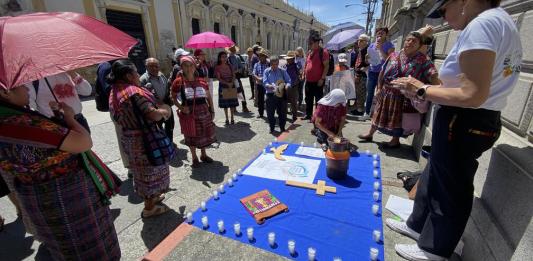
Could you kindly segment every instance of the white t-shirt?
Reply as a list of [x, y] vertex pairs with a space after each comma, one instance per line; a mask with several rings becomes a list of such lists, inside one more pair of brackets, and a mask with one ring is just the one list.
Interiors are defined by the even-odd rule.
[[494, 69], [493, 70], [489, 98], [478, 108], [500, 111], [506, 106], [508, 96], [511, 92], [519, 77], [521, 67], [522, 55], [522, 48], [518, 30], [510, 15], [501, 8], [494, 8], [485, 11], [472, 20], [461, 33], [452, 49], [443, 64], [439, 72], [439, 77], [443, 83], [443, 87], [455, 88], [460, 87], [461, 83], [458, 77], [461, 73], [459, 61], [459, 57], [462, 52], [469, 50], [490, 50], [496, 53]]
[[[92, 91], [92, 87], [85, 79], [77, 77], [73, 80], [67, 73], [62, 73], [46, 77], [48, 80], [54, 93], [60, 102], [64, 102], [72, 108], [76, 114], [82, 113], [82, 105], [78, 95], [89, 96]], [[38, 92], [36, 93], [32, 82], [25, 84], [29, 91], [30, 107], [38, 111], [42, 114], [48, 117], [55, 116], [49, 105], [50, 101], [55, 101], [53, 96], [44, 79], [39, 80]]]

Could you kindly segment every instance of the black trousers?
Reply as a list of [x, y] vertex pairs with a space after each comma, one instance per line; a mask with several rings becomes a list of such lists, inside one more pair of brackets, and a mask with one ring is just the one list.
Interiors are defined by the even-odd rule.
[[249, 81], [251, 89], [251, 94], [252, 94], [251, 98], [252, 98], [256, 97], [254, 96], [255, 80], [253, 76], [249, 76]]
[[491, 148], [499, 136], [501, 129], [500, 112], [481, 109], [470, 109], [442, 106], [437, 111], [433, 127], [431, 159], [420, 177], [416, 196], [413, 211], [407, 222], [408, 227], [421, 234], [417, 244], [420, 248], [433, 254], [447, 258], [451, 256], [465, 229], [472, 208], [473, 194], [474, 189], [473, 182], [478, 165], [477, 159], [485, 151]]
[[242, 99], [241, 103], [244, 109], [244, 106], [245, 108], [247, 104], [246, 99], [244, 88], [241, 80], [238, 76], [236, 79], [238, 81], [239, 85], [238, 92], [241, 93], [242, 93], [243, 97], [243, 101]]
[[159, 121], [158, 123], [161, 128], [164, 128], [165, 132], [167, 136], [172, 142], [173, 138], [173, 132], [175, 124], [173, 112], [171, 115], [166, 121], [164, 120]]
[[303, 100], [304, 95], [303, 91], [304, 81], [300, 81], [298, 85], [298, 95], [299, 93], [298, 100], [298, 105], [301, 105]]
[[265, 95], [265, 90], [263, 86], [258, 84], [256, 87], [257, 87], [257, 92], [256, 96], [258, 108], [258, 112], [260, 116], [262, 116], [264, 115]]
[[271, 93], [266, 94], [267, 98], [266, 97], [267, 115], [271, 132], [275, 129], [276, 121], [275, 114], [277, 112], [280, 129], [282, 131], [284, 131], [286, 122], [287, 114], [287, 100], [283, 98], [280, 98]]
[[308, 117], [312, 117], [313, 111], [313, 107], [314, 103], [317, 103], [323, 96], [323, 86], [318, 86], [318, 82], [306, 82], [305, 87], [305, 92], [306, 112], [306, 116]]

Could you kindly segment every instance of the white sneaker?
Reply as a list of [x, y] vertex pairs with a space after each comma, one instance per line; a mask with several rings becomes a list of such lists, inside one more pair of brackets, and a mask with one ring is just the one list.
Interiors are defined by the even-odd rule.
[[407, 260], [414, 261], [441, 261], [446, 260], [445, 258], [437, 255], [432, 254], [421, 249], [415, 244], [409, 244], [411, 245], [403, 244], [396, 244], [395, 249], [398, 255], [399, 255]]
[[405, 222], [398, 221], [390, 218], [387, 218], [385, 224], [392, 230], [406, 236], [410, 237], [411, 239], [418, 240], [420, 234], [413, 230], [409, 228]]
[[[396, 219], [387, 218], [385, 224], [392, 230], [396, 232], [406, 236], [416, 241], [418, 241], [420, 234], [413, 230], [409, 228], [405, 222], [394, 220]], [[460, 240], [457, 245], [454, 251], [454, 252], [460, 256], [462, 255], [462, 251], [464, 246], [464, 241]]]

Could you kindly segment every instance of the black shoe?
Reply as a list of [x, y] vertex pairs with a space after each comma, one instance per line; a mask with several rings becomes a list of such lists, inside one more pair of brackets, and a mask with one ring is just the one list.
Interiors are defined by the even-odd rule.
[[257, 118], [263, 118], [265, 116], [261, 115], [258, 115]]
[[286, 129], [284, 128], [282, 128], [280, 129], [281, 133], [286, 132]]
[[364, 112], [361, 112], [356, 110], [352, 110], [350, 113], [351, 115], [358, 116], [363, 116], [364, 114]]

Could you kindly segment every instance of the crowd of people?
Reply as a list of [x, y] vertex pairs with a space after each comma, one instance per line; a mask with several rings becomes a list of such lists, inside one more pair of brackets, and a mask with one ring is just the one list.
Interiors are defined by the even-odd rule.
[[[431, 159], [420, 177], [413, 212], [406, 223], [387, 218], [386, 223], [391, 229], [418, 240], [416, 245], [396, 245], [396, 251], [407, 260], [443, 260], [450, 257], [464, 230], [472, 207], [473, 177], [477, 168], [477, 158], [494, 144], [501, 131], [500, 112], [518, 78], [522, 53], [520, 39], [512, 19], [499, 5], [499, 0], [475, 0], [471, 1], [439, 0], [429, 14], [431, 18], [443, 17], [453, 29], [463, 30], [438, 73], [427, 51], [432, 41], [432, 28], [427, 26], [405, 36], [401, 50], [397, 51], [392, 43], [387, 40], [388, 28], [377, 28], [373, 42], [367, 34], [361, 34], [349, 53], [339, 53], [334, 66], [331, 52], [322, 47], [322, 38], [316, 33], [310, 33], [307, 53], [301, 46], [283, 56], [286, 63], [280, 64], [280, 57], [257, 45], [247, 48], [247, 59], [240, 58], [238, 47], [234, 45], [217, 54], [215, 63], [208, 63], [204, 50], [198, 49], [191, 53], [181, 48], [175, 50], [172, 71], [168, 78], [160, 71], [160, 62], [153, 57], [146, 60], [146, 71], [140, 76], [133, 62], [123, 59], [102, 63], [97, 67], [96, 94], [97, 109], [109, 112], [115, 128], [123, 164], [133, 181], [135, 192], [144, 200], [143, 219], [166, 213], [170, 209], [162, 203], [169, 188], [170, 161], [174, 157], [177, 145], [173, 142], [175, 121], [172, 110], [176, 107], [181, 134], [192, 155], [192, 169], [214, 161], [205, 150], [216, 141], [214, 95], [218, 96], [218, 107], [224, 111], [226, 126], [235, 124], [236, 108], [242, 106], [242, 113], [249, 113], [242, 78], [248, 78], [251, 96], [259, 118], [264, 118], [265, 109], [270, 133], [276, 135], [287, 131], [288, 107], [294, 123], [300, 113], [314, 125], [312, 132], [325, 150], [329, 138], [357, 135], [342, 133], [348, 115], [357, 116], [359, 120], [371, 119], [370, 130], [357, 138], [371, 143], [376, 130], [393, 137], [384, 147], [395, 148], [400, 147], [400, 138], [417, 132], [430, 102], [437, 104], [433, 129]], [[9, 90], [0, 90], [0, 196], [7, 195], [24, 221], [26, 229], [45, 245], [54, 259], [119, 260], [120, 250], [109, 207], [111, 197], [118, 192], [121, 181], [91, 150], [92, 144], [89, 125], [83, 114], [79, 96], [91, 95], [92, 86], [76, 72], [66, 72], [43, 78]], [[356, 96], [352, 106], [343, 91], [327, 81], [332, 72], [352, 71]], [[211, 80], [218, 82], [216, 95]], [[4, 221], [0, 216], [0, 231]]]

